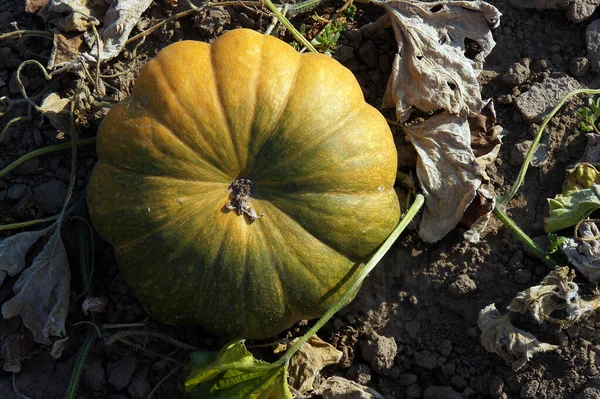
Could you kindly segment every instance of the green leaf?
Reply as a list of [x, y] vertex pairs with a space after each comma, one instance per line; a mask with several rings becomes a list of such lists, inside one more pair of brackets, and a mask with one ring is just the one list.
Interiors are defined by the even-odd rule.
[[549, 216], [544, 222], [546, 232], [552, 232], [566, 228], [575, 225], [589, 216], [595, 209], [600, 209], [600, 185], [594, 184], [591, 188], [578, 190], [567, 195], [558, 195], [553, 199], [548, 199], [550, 211]]
[[230, 343], [224, 346], [219, 353], [209, 352], [194, 352], [191, 357], [191, 361], [188, 365], [189, 373], [184, 383], [185, 389], [192, 399], [271, 399], [292, 398], [291, 394], [287, 385], [287, 364], [275, 365], [255, 359], [253, 355], [247, 350], [244, 344], [244, 339]]
[[548, 237], [549, 243], [547, 252], [550, 254], [556, 253], [565, 242], [566, 241], [566, 237], [557, 235], [552, 233], [548, 233]]

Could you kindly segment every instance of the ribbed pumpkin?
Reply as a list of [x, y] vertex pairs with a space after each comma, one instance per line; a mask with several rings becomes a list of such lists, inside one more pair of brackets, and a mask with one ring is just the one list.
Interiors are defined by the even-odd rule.
[[147, 311], [156, 319], [169, 323], [197, 323], [213, 333], [224, 337], [266, 338], [291, 326], [296, 321], [321, 316], [344, 289], [346, 282], [390, 233], [399, 220], [399, 203], [393, 188], [396, 174], [397, 156], [389, 126], [379, 112], [364, 101], [362, 91], [351, 72], [329, 57], [319, 54], [299, 54], [281, 40], [242, 28], [226, 33], [210, 44], [186, 40], [167, 47], [145, 66], [135, 83], [131, 96], [112, 108], [99, 128], [97, 143], [98, 162], [89, 183], [87, 200], [92, 221], [98, 232], [114, 246], [122, 275]]

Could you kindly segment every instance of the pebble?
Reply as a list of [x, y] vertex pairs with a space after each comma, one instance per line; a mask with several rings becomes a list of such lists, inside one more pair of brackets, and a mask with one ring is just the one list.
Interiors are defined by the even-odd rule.
[[445, 364], [441, 366], [441, 371], [445, 378], [450, 378], [454, 375], [456, 368], [455, 364], [451, 363], [445, 363]]
[[572, 75], [576, 77], [581, 77], [585, 75], [589, 71], [590, 67], [590, 61], [585, 57], [575, 57], [570, 62], [569, 69]]
[[67, 192], [67, 185], [62, 181], [54, 179], [42, 184], [34, 189], [33, 200], [43, 213], [52, 214], [58, 213], [61, 209], [65, 200]]
[[346, 45], [342, 45], [339, 49], [336, 50], [334, 54], [334, 58], [339, 62], [341, 63], [345, 63], [349, 61], [354, 58], [354, 49], [351, 47]]
[[418, 382], [407, 387], [405, 392], [408, 398], [409, 397], [414, 398], [418, 398], [422, 396], [422, 389]]
[[458, 298], [464, 296], [471, 294], [475, 292], [477, 288], [476, 283], [466, 274], [462, 274], [453, 282], [449, 286], [449, 290], [450, 294]]
[[[21, 93], [21, 90], [19, 84], [17, 80], [17, 71], [15, 71], [12, 75], [8, 85], [10, 93], [12, 94], [16, 94]], [[26, 90], [29, 86], [29, 79], [21, 73], [21, 82]]]
[[520, 284], [524, 284], [528, 283], [531, 279], [531, 272], [527, 269], [518, 269], [520, 270], [516, 270], [514, 275], [515, 281], [519, 283]]
[[6, 198], [8, 200], [14, 201], [19, 199], [25, 195], [27, 188], [27, 186], [23, 184], [13, 184], [8, 190]]
[[86, 384], [93, 390], [101, 390], [105, 385], [105, 371], [103, 367], [99, 358], [92, 358], [87, 361], [85, 365], [83, 377]]
[[569, 4], [567, 8], [567, 18], [571, 21], [577, 23], [581, 22], [589, 18], [600, 4], [600, 0], [585, 0], [583, 1], [569, 1]]
[[600, 71], [600, 19], [596, 19], [587, 26], [585, 33], [587, 52], [587, 57], [590, 61], [591, 70], [596, 72]]
[[536, 380], [530, 380], [525, 383], [522, 387], [520, 391], [520, 397], [523, 398], [536, 398], [540, 383]]
[[450, 384], [456, 389], [460, 391], [464, 390], [468, 385], [468, 383], [465, 379], [460, 376], [456, 375], [455, 375], [450, 379]]
[[515, 86], [521, 84], [525, 82], [529, 76], [530, 72], [530, 59], [524, 59], [520, 62], [515, 63], [508, 67], [507, 71], [502, 75], [502, 82], [506, 84]]
[[128, 391], [131, 396], [135, 399], [139, 399], [146, 398], [152, 389], [148, 380], [148, 367], [143, 367], [139, 371], [135, 373], [128, 387]]
[[348, 371], [348, 378], [353, 380], [362, 385], [367, 385], [370, 381], [372, 377], [371, 373], [371, 369], [366, 365], [361, 363], [354, 363]]
[[428, 350], [425, 350], [420, 352], [415, 352], [414, 356], [415, 360], [415, 364], [426, 369], [431, 370], [441, 366], [446, 362], [446, 358], [436, 353], [432, 352]]
[[253, 19], [249, 18], [246, 14], [242, 12], [237, 16], [241, 26], [245, 28], [251, 29], [254, 28], [255, 23]]
[[401, 386], [408, 386], [413, 384], [417, 381], [418, 377], [414, 374], [407, 373], [409, 374], [401, 374], [397, 380], [397, 384]]
[[428, 387], [424, 390], [423, 395], [423, 399], [458, 399], [462, 398], [462, 395], [454, 390], [452, 387], [446, 386], [432, 386], [434, 385]]
[[374, 44], [370, 41], [366, 41], [366, 42], [362, 44], [358, 51], [359, 58], [370, 68], [376, 68], [378, 64], [379, 58], [377, 49]]
[[532, 85], [530, 90], [520, 95], [516, 100], [516, 104], [521, 114], [527, 123], [540, 123], [549, 113], [560, 100], [570, 92], [581, 87], [580, 83], [572, 77], [565, 76], [558, 78], [546, 78], [543, 82]]
[[389, 374], [390, 369], [394, 366], [394, 362], [397, 352], [397, 346], [393, 337], [388, 337], [382, 336], [372, 331], [371, 333], [366, 341], [361, 341], [360, 344], [363, 358], [368, 361], [374, 371], [380, 374]]
[[119, 360], [108, 365], [107, 370], [107, 374], [108, 382], [112, 385], [118, 390], [124, 389], [128, 385], [131, 380], [136, 368], [137, 364], [137, 359], [132, 356], [127, 356]]

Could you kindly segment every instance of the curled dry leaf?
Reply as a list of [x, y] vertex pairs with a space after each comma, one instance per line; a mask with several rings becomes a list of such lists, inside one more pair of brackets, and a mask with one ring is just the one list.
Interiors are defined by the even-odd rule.
[[[80, 54], [88, 61], [96, 62], [98, 55], [98, 46], [100, 46], [100, 61], [106, 61], [115, 57], [122, 51], [131, 31], [139, 20], [141, 15], [151, 4], [152, 0], [118, 0], [109, 2], [104, 0], [48, 0], [41, 8], [38, 0], [27, 0], [26, 10], [37, 13], [50, 27], [56, 27], [53, 49], [48, 64], [49, 69], [56, 68], [75, 61]], [[95, 43], [95, 36], [91, 25], [95, 25], [102, 43]], [[82, 51], [88, 38], [91, 40], [89, 51]]]
[[503, 315], [496, 309], [495, 304], [491, 304], [480, 311], [478, 318], [478, 325], [481, 331], [481, 345], [489, 352], [496, 353], [510, 365], [511, 365], [514, 371], [520, 370], [534, 355], [538, 353], [557, 349], [558, 346], [540, 342], [531, 334], [523, 330], [514, 327], [510, 320], [510, 314]]
[[50, 93], [44, 98], [40, 107], [43, 113], [49, 120], [56, 129], [62, 132], [67, 132], [70, 128], [70, 100], [66, 98], [62, 98], [56, 93]]
[[[494, 6], [481, 1], [437, 1], [433, 2], [389, 1], [375, 3], [384, 7], [394, 29], [399, 49], [394, 61], [383, 104], [387, 108], [395, 108], [397, 120], [405, 121], [416, 107], [425, 112], [443, 109], [454, 115], [464, 116], [477, 114], [483, 106], [477, 77], [482, 70], [482, 62], [495, 45], [490, 28], [498, 27], [501, 14]], [[473, 59], [467, 58], [465, 44], [467, 38], [478, 43], [480, 51]]]
[[573, 281], [575, 273], [567, 267], [562, 267], [554, 270], [547, 276], [543, 279], [541, 283], [517, 294], [507, 308], [511, 311], [523, 314], [529, 313], [538, 324], [540, 324], [549, 317], [551, 313], [559, 307], [563, 308], [566, 303], [568, 310], [570, 320], [572, 315], [579, 314], [578, 307], [580, 300], [578, 293], [578, 286]]
[[[288, 369], [288, 379], [289, 385], [295, 389], [299, 394], [304, 394], [314, 389], [313, 385], [316, 378], [324, 367], [338, 363], [342, 356], [342, 352], [336, 349], [331, 345], [314, 335], [291, 357]], [[296, 339], [287, 344], [285, 348], [278, 348], [278, 351], [283, 351], [295, 343]]]
[[419, 234], [424, 241], [429, 242], [438, 241], [454, 228], [461, 219], [465, 211], [475, 197], [477, 190], [486, 176], [483, 167], [476, 162], [475, 156], [471, 148], [471, 135], [467, 118], [454, 116], [446, 112], [435, 115], [416, 125], [408, 126], [404, 129], [418, 153], [417, 173], [426, 201], [425, 208], [419, 228]]
[[376, 391], [368, 387], [366, 387], [357, 383], [338, 376], [334, 376], [327, 379], [319, 388], [316, 393], [321, 395], [325, 399], [383, 399], [383, 396]]
[[561, 248], [567, 257], [570, 263], [576, 267], [587, 279], [593, 283], [600, 281], [600, 231], [595, 223], [591, 222], [582, 222], [578, 228], [578, 232], [579, 238], [566, 238]]
[[13, 288], [15, 296], [2, 305], [2, 314], [4, 318], [9, 319], [20, 315], [24, 324], [32, 333], [37, 343], [51, 344], [51, 337], [63, 336], [65, 329], [65, 323], [68, 311], [69, 297], [70, 271], [65, 248], [60, 235], [60, 231], [56, 231], [51, 236], [42, 250], [33, 260], [32, 264], [21, 273]]
[[21, 272], [26, 267], [26, 262], [25, 257], [30, 248], [44, 235], [49, 231], [51, 227], [38, 231], [33, 231], [23, 232], [6, 238], [0, 241], [0, 284], [1, 286], [7, 276], [14, 276]]

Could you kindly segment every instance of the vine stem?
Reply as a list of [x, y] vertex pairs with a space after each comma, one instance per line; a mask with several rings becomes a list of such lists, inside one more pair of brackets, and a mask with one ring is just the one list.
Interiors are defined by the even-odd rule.
[[[30, 152], [24, 155], [0, 171], [0, 177], [4, 176], [11, 171], [25, 162], [33, 158], [53, 152], [59, 150], [68, 149], [72, 147], [72, 142], [68, 142], [64, 143], [46, 147]], [[85, 139], [78, 141], [73, 145], [77, 146], [81, 146], [91, 144], [96, 141], [96, 136], [91, 138]]]
[[37, 219], [24, 222], [8, 224], [4, 225], [0, 225], [0, 231], [5, 230], [9, 230], [22, 228], [27, 227], [34, 225], [43, 223], [52, 222], [58, 219], [58, 215], [53, 216], [41, 219]]
[[294, 37], [300, 43], [310, 51], [313, 52], [317, 52], [313, 45], [302, 35], [301, 35], [291, 23], [272, 2], [271, 0], [263, 0], [269, 9], [280, 21], [290, 32]]
[[559, 102], [541, 124], [531, 145], [528, 151], [515, 182], [508, 193], [498, 199], [497, 206], [504, 205], [508, 203], [516, 194], [523, 182], [528, 168], [541, 138], [543, 131], [550, 121], [569, 99], [579, 94], [586, 94], [591, 95], [600, 94], [600, 89], [580, 89], [572, 91], [563, 98]]
[[347, 304], [350, 299], [357, 291], [363, 281], [388, 251], [404, 230], [411, 223], [415, 216], [424, 204], [424, 196], [421, 194], [417, 194], [411, 206], [398, 225], [365, 266], [357, 274], [351, 284], [338, 300], [315, 324], [311, 329], [296, 341], [274, 365], [277, 366], [283, 366], [287, 364], [295, 352], [305, 343], [336, 313]]
[[516, 224], [504, 211], [501, 206], [496, 206], [493, 211], [494, 215], [498, 217], [503, 223], [516, 237], [528, 249], [548, 266], [553, 269], [558, 266], [546, 253], [543, 249], [536, 244], [528, 235], [519, 228]]

